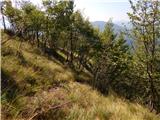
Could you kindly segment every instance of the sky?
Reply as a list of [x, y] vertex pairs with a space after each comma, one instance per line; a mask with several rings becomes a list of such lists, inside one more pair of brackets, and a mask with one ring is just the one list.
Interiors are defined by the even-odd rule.
[[90, 21], [108, 21], [111, 17], [113, 20], [114, 21], [128, 21], [129, 19], [126, 13], [130, 10], [130, 5], [128, 0], [75, 0], [76, 8], [77, 9], [81, 9], [82, 13], [86, 16], [84, 17], [88, 17]]
[[[129, 21], [129, 19], [126, 13], [130, 10], [130, 5], [128, 0], [74, 0], [75, 2], [75, 10], [79, 9], [83, 14], [83, 16], [84, 16], [89, 19], [89, 21], [93, 22], [94, 21], [108, 21], [111, 17], [113, 21], [114, 22]], [[41, 1], [43, 0], [29, 0], [32, 2], [37, 5], [41, 6]], [[15, 2], [17, 0], [11, 0]]]
[[[108, 21], [111, 17], [113, 21], [127, 21], [129, 20], [127, 14], [126, 14], [130, 9], [130, 5], [128, 0], [74, 0], [75, 2], [75, 10], [80, 9], [84, 16], [90, 20], [91, 21]], [[39, 5], [41, 0], [31, 0], [32, 2]]]

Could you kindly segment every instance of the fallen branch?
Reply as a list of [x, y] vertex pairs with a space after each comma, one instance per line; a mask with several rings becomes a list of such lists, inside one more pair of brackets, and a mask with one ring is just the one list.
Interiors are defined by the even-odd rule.
[[69, 101], [62, 104], [60, 104], [56, 106], [52, 106], [50, 107], [46, 110], [40, 111], [41, 112], [36, 112], [33, 116], [28, 119], [29, 120], [34, 120], [32, 119], [41, 114], [43, 114], [49, 111], [50, 110], [54, 110], [62, 107], [72, 102], [73, 101]]
[[6, 40], [2, 42], [1, 41], [1, 45], [3, 45], [12, 39], [10, 39], [10, 38]]

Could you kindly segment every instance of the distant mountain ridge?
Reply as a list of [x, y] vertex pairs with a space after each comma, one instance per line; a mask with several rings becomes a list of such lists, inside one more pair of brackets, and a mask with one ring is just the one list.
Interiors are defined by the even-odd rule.
[[[116, 33], [118, 32], [118, 33], [122, 30], [124, 30], [124, 25], [128, 27], [126, 28], [130, 28], [131, 26], [129, 22], [127, 21], [117, 21], [112, 23], [115, 25], [113, 27]], [[103, 31], [105, 27], [106, 22], [104, 21], [95, 21], [90, 23], [95, 27], [98, 27], [100, 31]]]

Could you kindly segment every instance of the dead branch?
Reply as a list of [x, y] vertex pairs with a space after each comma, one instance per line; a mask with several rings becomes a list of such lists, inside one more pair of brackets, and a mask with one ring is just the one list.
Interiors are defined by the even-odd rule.
[[39, 111], [41, 112], [36, 112], [33, 116], [28, 119], [29, 120], [34, 120], [32, 119], [41, 114], [43, 114], [51, 110], [59, 109], [60, 108], [72, 102], [73, 101], [67, 101], [69, 102], [65, 102], [65, 103], [54, 106], [49, 107], [47, 110]]

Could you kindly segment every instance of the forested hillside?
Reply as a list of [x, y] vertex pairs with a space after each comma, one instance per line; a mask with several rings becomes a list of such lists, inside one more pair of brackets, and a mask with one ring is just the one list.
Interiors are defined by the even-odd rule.
[[[2, 75], [1, 86], [2, 119], [24, 119], [51, 120], [55, 119], [82, 120], [107, 120], [105, 119], [114, 120], [156, 120], [160, 119], [159, 112], [160, 114], [160, 30], [160, 3], [158, 0], [152, 1], [140, 0], [136, 2], [129, 0], [132, 11], [127, 13], [130, 19], [132, 25], [132, 29], [121, 31], [117, 34], [114, 29], [114, 25], [111, 19], [106, 23], [103, 32], [95, 28], [89, 20], [85, 18], [79, 10], [74, 10], [74, 1], [56, 1], [50, 0], [46, 1], [42, 1], [42, 9], [28, 1], [23, 1], [17, 2], [15, 7], [10, 0], [1, 2], [1, 8], [3, 27], [1, 47], [2, 57], [1, 73]], [[131, 38], [133, 44], [128, 44], [125, 38], [126, 35]], [[9, 25], [5, 24], [9, 21]]]

